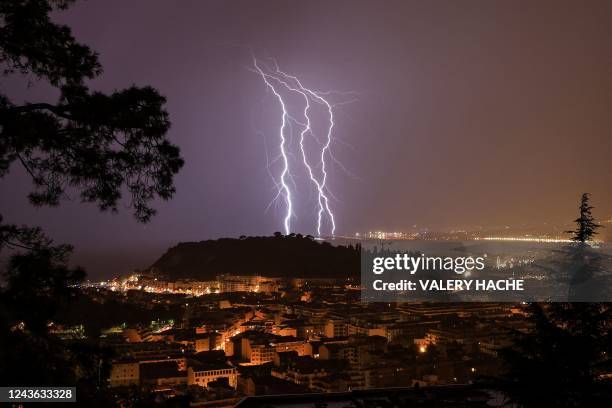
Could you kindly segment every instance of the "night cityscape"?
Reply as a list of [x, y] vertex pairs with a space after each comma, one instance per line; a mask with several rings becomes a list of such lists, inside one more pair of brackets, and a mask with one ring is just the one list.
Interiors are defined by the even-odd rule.
[[539, 0], [530, 2], [373, 0], [301, 1], [217, 0], [172, 2], [161, 0], [0, 0], [0, 406], [276, 408], [537, 408], [612, 407], [612, 159], [612, 52], [612, 1], [579, 2]]

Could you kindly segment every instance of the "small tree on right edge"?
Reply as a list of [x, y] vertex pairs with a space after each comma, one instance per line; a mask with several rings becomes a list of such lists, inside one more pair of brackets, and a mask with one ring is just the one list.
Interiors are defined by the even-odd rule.
[[580, 217], [573, 221], [577, 224], [577, 228], [566, 232], [573, 235], [571, 239], [577, 242], [585, 243], [593, 238], [593, 236], [597, 234], [597, 230], [602, 226], [595, 222], [591, 212], [593, 208], [589, 203], [590, 195], [589, 193], [583, 193], [582, 195], [580, 208]]

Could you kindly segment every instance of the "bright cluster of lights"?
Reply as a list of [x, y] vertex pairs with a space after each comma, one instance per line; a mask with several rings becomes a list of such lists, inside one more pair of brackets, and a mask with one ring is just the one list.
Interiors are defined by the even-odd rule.
[[171, 282], [159, 280], [157, 278], [151, 279], [142, 279], [139, 275], [135, 274], [127, 277], [104, 281], [86, 285], [85, 286], [105, 288], [117, 292], [126, 292], [130, 290], [138, 290], [150, 293], [163, 294], [182, 294], [197, 297], [213, 293], [219, 293], [218, 283], [214, 282]]
[[516, 267], [519, 267], [534, 263], [535, 259], [530, 257], [522, 258], [517, 257], [513, 257], [502, 259], [499, 255], [496, 260], [496, 269], [512, 269]]
[[548, 243], [570, 243], [575, 242], [569, 239], [550, 238], [536, 237], [483, 237], [481, 238], [475, 238], [475, 240], [494, 241], [499, 241], [522, 242], [527, 242]]
[[368, 239], [393, 240], [414, 239], [416, 234], [411, 234], [403, 232], [398, 232], [376, 231], [369, 231], [365, 233], [356, 233], [355, 237], [359, 238]]

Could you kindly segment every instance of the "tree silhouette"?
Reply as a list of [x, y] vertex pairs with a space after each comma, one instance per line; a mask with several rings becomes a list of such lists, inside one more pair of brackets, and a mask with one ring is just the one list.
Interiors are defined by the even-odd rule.
[[557, 251], [559, 270], [570, 285], [568, 299], [574, 303], [529, 304], [528, 309], [529, 330], [513, 330], [514, 344], [500, 352], [507, 369], [504, 374], [493, 381], [493, 385], [505, 394], [510, 404], [523, 408], [540, 407], [577, 407], [606, 406], [612, 399], [612, 387], [604, 374], [609, 370], [612, 345], [610, 322], [612, 312], [608, 303], [585, 303], [589, 300], [607, 298], [601, 294], [610, 286], [599, 276], [601, 256], [588, 246], [583, 244], [592, 239], [598, 227], [592, 216], [589, 201], [589, 193], [582, 194], [579, 218], [575, 220], [577, 227], [575, 231], [567, 231], [575, 235], [571, 238], [581, 244], [568, 246], [565, 250]]
[[[175, 191], [173, 178], [183, 165], [178, 148], [166, 138], [170, 123], [164, 105], [166, 100], [155, 88], [133, 86], [107, 94], [89, 89], [85, 81], [100, 75], [102, 71], [97, 54], [87, 46], [76, 41], [68, 27], [52, 22], [50, 12], [65, 10], [74, 0], [17, 0], [0, 2], [0, 62], [3, 66], [2, 76], [27, 77], [46, 82], [59, 91], [59, 98], [55, 103], [41, 102], [16, 103], [0, 92], [0, 177], [6, 176], [14, 163], [19, 163], [31, 177], [34, 187], [28, 198], [33, 205], [58, 205], [68, 190], [78, 191], [83, 202], [96, 203], [101, 210], [116, 211], [123, 192], [129, 193], [129, 203], [137, 220], [145, 223], [156, 213], [149, 203], [156, 198], [170, 199]], [[56, 245], [37, 228], [5, 224], [0, 215], [0, 251], [14, 249], [2, 274], [5, 283], [0, 292], [0, 383], [27, 385], [81, 385], [81, 402], [100, 376], [103, 353], [94, 346], [82, 343], [66, 344], [48, 332], [58, 307], [76, 298], [75, 286], [85, 278], [83, 269], [67, 267], [67, 263], [72, 247], [65, 245]], [[104, 405], [106, 400], [96, 397], [95, 404]]]
[[585, 407], [606, 406], [612, 396], [612, 388], [603, 375], [609, 366], [612, 351], [609, 325], [610, 317], [610, 309], [608, 304], [591, 303], [553, 303], [549, 304], [530, 304], [528, 310], [532, 327], [526, 331], [515, 331], [513, 345], [501, 351], [501, 356], [507, 366], [507, 370], [504, 375], [494, 380], [493, 385], [507, 396], [509, 404], [523, 408], [540, 407]]
[[591, 213], [591, 211], [594, 207], [589, 204], [590, 197], [590, 193], [584, 193], [581, 198], [580, 215], [574, 222], [578, 225], [575, 230], [565, 231], [573, 235], [571, 239], [577, 242], [585, 243], [593, 238], [597, 234], [597, 230], [602, 226], [595, 222], [594, 218]]
[[154, 88], [133, 86], [108, 95], [88, 89], [83, 81], [102, 73], [97, 55], [86, 46], [76, 42], [68, 27], [55, 24], [49, 18], [49, 13], [55, 9], [65, 9], [74, 1], [68, 0], [31, 0], [27, 1], [1, 2], [0, 11], [4, 24], [0, 29], [0, 62], [7, 66], [4, 76], [20, 72], [45, 80], [60, 91], [58, 103], [27, 103], [18, 106], [0, 93], [0, 177], [8, 173], [11, 163], [18, 161], [30, 175], [35, 187], [29, 198], [34, 205], [57, 205], [68, 187], [79, 189], [82, 201], [97, 203], [102, 210], [116, 210], [124, 186], [131, 195], [131, 205], [137, 218], [146, 222], [156, 211], [147, 204], [154, 198], [168, 199], [174, 194], [173, 177], [183, 165], [178, 149], [165, 138], [170, 125], [164, 106], [165, 100]]

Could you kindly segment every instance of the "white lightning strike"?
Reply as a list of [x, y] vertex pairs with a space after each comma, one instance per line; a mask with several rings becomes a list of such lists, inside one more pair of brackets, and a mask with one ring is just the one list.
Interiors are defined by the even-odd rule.
[[286, 126], [288, 113], [283, 99], [274, 86], [268, 81], [267, 76], [258, 65], [255, 57], [253, 60], [255, 69], [258, 71], [266, 85], [273, 93], [277, 97], [282, 109], [282, 122], [279, 133], [280, 133], [280, 149], [283, 160], [283, 168], [280, 177], [281, 191], [284, 192], [287, 208], [284, 223], [285, 234], [288, 235], [291, 231], [290, 226], [291, 218], [293, 214], [293, 208], [291, 191], [286, 182], [286, 178], [289, 171], [289, 163], [285, 149], [286, 140], [285, 133], [285, 128]]
[[[328, 150], [331, 143], [331, 132], [334, 124], [332, 107], [327, 101], [315, 92], [305, 88], [301, 83], [297, 77], [289, 75], [279, 69], [278, 65], [276, 65], [276, 72], [281, 75], [292, 80], [297, 84], [298, 88], [294, 88], [283, 81], [278, 80], [289, 89], [302, 95], [305, 101], [305, 107], [303, 112], [306, 122], [300, 134], [300, 148], [304, 165], [307, 169], [310, 179], [317, 189], [318, 195], [317, 234], [321, 236], [321, 229], [323, 214], [325, 211], [329, 217], [332, 228], [331, 233], [332, 237], [335, 232], [335, 223], [334, 216], [329, 206], [329, 200], [325, 192], [326, 188], [327, 174], [325, 166], [325, 154]], [[311, 121], [309, 114], [310, 108], [310, 98], [326, 106], [330, 115], [330, 125], [328, 129], [326, 142], [321, 150], [321, 168], [322, 178], [320, 182], [315, 176], [311, 166], [308, 162], [306, 153], [304, 149], [304, 140], [307, 133], [312, 134]]]
[[[255, 69], [262, 78], [267, 86], [274, 94], [279, 101], [283, 111], [283, 120], [280, 132], [280, 149], [284, 166], [281, 173], [278, 197], [282, 193], [286, 199], [287, 207], [287, 212], [284, 222], [285, 232], [290, 234], [290, 221], [293, 214], [293, 205], [291, 201], [292, 195], [285, 179], [287, 175], [291, 176], [289, 169], [289, 162], [285, 148], [286, 144], [285, 129], [288, 119], [302, 127], [299, 143], [302, 157], [302, 162], [308, 173], [310, 180], [316, 188], [318, 205], [317, 220], [317, 235], [321, 236], [322, 223], [325, 215], [329, 220], [331, 227], [331, 235], [334, 236], [336, 227], [334, 215], [331, 209], [328, 194], [333, 197], [327, 185], [327, 169], [326, 157], [328, 156], [335, 162], [335, 158], [331, 155], [330, 147], [333, 137], [334, 120], [333, 105], [321, 95], [327, 95], [331, 92], [318, 92], [305, 87], [297, 77], [281, 71], [274, 60], [275, 68], [274, 74], [265, 64], [266, 72], [262, 70], [254, 56], [253, 61]], [[320, 153], [320, 162], [316, 165], [321, 167], [320, 176], [316, 176], [312, 166], [308, 160], [304, 145], [305, 137], [309, 134], [317, 140], [311, 125], [312, 123], [310, 115], [311, 101], [324, 106], [329, 116], [325, 143], [316, 142], [322, 146]], [[289, 91], [298, 93], [304, 98], [305, 104], [303, 112], [305, 122], [298, 121], [288, 113], [285, 103], [281, 95], [272, 83], [277, 83]]]

